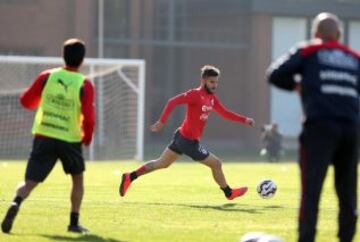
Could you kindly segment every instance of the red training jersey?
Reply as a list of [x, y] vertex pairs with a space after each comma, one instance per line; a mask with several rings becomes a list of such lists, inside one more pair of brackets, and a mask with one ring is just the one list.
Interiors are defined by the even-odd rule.
[[212, 111], [214, 111], [224, 118], [237, 122], [245, 124], [247, 117], [238, 114], [231, 111], [224, 107], [215, 94], [211, 94], [206, 91], [203, 87], [200, 87], [195, 89], [191, 89], [184, 93], [178, 95], [170, 99], [164, 109], [162, 113], [159, 121], [164, 124], [167, 120], [170, 114], [174, 108], [178, 105], [187, 104], [186, 114], [185, 118], [179, 130], [182, 135], [187, 138], [193, 140], [198, 140], [201, 138], [203, 130], [207, 122], [209, 116]]
[[[82, 142], [86, 145], [89, 145], [91, 142], [94, 130], [95, 122], [95, 116], [94, 93], [94, 87], [92, 83], [86, 78], [81, 89], [81, 93], [79, 93], [81, 101], [81, 110], [84, 118], [83, 120], [82, 127], [84, 134]], [[30, 109], [36, 109], [40, 103], [43, 89], [50, 74], [50, 70], [45, 70], [39, 74], [39, 75], [29, 88], [24, 91], [20, 97], [20, 101], [23, 107]], [[71, 71], [73, 70], [69, 68], [64, 69]]]

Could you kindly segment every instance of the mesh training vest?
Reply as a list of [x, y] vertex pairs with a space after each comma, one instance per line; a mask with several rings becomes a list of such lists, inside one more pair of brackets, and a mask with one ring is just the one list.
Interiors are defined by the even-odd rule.
[[68, 71], [62, 68], [58, 68], [51, 70], [49, 77], [42, 92], [40, 104], [35, 117], [32, 132], [33, 134], [37, 134], [69, 142], [80, 142], [82, 138], [82, 132], [81, 125], [82, 119], [80, 93], [80, 90], [85, 80], [85, 76], [80, 73]]

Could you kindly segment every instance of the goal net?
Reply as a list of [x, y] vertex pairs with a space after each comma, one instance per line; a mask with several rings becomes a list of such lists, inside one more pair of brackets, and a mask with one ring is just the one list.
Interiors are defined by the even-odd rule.
[[[145, 75], [145, 64], [144, 60], [108, 59], [98, 59], [86, 58], [81, 70], [95, 85], [96, 91], [96, 126], [93, 141], [89, 148], [84, 149], [85, 158], [93, 160], [143, 159], [144, 115]], [[63, 59], [52, 57], [38, 57], [0, 56], [0, 159], [26, 159], [30, 152], [32, 140], [31, 128], [35, 112], [23, 109], [19, 101], [19, 96], [33, 81], [41, 71], [63, 65]]]

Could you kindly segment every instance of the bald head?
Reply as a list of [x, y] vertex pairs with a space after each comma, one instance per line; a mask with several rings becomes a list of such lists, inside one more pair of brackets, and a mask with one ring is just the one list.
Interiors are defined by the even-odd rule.
[[328, 13], [324, 12], [319, 14], [315, 17], [315, 18], [312, 25], [312, 31], [313, 37], [322, 39], [322, 40], [326, 41], [339, 40], [341, 32], [340, 29], [340, 22], [339, 18], [335, 15], [331, 13]]

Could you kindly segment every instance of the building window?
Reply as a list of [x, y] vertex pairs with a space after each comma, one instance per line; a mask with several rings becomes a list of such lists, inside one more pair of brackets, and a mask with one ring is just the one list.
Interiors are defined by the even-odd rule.
[[351, 21], [349, 22], [348, 33], [348, 38], [350, 47], [351, 47], [357, 50], [358, 51], [360, 51], [360, 20], [358, 21]]
[[[299, 97], [296, 93], [291, 93], [272, 87], [271, 90], [271, 121], [278, 123], [281, 133], [290, 137], [295, 137], [300, 133], [301, 127], [301, 106]], [[306, 39], [307, 31], [306, 18], [275, 17], [274, 16], [272, 23], [272, 59], [274, 60], [286, 52], [298, 42]]]

